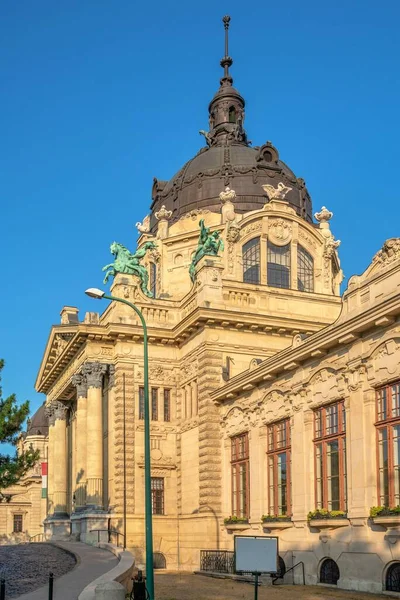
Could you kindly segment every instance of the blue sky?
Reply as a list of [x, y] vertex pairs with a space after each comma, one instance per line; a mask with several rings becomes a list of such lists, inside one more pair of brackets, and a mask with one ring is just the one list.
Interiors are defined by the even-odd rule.
[[231, 14], [230, 53], [234, 59], [232, 72], [236, 86], [247, 101], [246, 130], [256, 146], [270, 139], [297, 176], [305, 178], [316, 211], [325, 205], [334, 212], [332, 231], [341, 240], [340, 255], [346, 277], [364, 270], [385, 239], [399, 235], [399, 192], [397, 180], [399, 157], [399, 37], [400, 5], [399, 1], [339, 0], [335, 3], [289, 0], [284, 3], [209, 2], [147, 2], [91, 0], [36, 0], [4, 0], [0, 5], [0, 90], [2, 98], [0, 113], [0, 163], [1, 233], [0, 356], [7, 360], [2, 380], [5, 394], [16, 392], [20, 401], [30, 399], [33, 410], [44, 400], [33, 387], [51, 325], [58, 322], [62, 305], [78, 305], [82, 319], [85, 311], [103, 308], [82, 294], [87, 287], [101, 285], [101, 267], [110, 261], [109, 245], [114, 239], [134, 249], [136, 239], [134, 224], [148, 212], [153, 176], [168, 180], [203, 145], [198, 130], [207, 128], [207, 107], [220, 82], [223, 47], [222, 15]]

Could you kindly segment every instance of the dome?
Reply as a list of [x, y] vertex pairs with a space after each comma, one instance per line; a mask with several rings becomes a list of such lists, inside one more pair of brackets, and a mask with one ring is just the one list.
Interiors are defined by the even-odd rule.
[[26, 436], [41, 435], [47, 436], [49, 427], [48, 422], [48, 418], [45, 414], [45, 404], [43, 404], [34, 414], [32, 418], [28, 419]]
[[288, 166], [280, 160], [277, 150], [268, 141], [263, 147], [253, 148], [244, 144], [214, 145], [208, 148], [204, 148], [179, 171], [169, 182], [154, 181], [151, 226], [155, 226], [157, 222], [153, 216], [164, 204], [172, 213], [171, 223], [193, 210], [209, 210], [213, 212], [220, 212], [221, 206], [219, 195], [228, 184], [236, 192], [235, 209], [238, 214], [262, 208], [269, 199], [261, 186], [268, 184], [276, 188], [280, 182], [291, 189], [284, 198], [296, 210], [297, 214], [312, 223], [312, 208], [311, 201], [303, 180], [297, 178]]
[[220, 61], [225, 73], [220, 81], [220, 87], [209, 104], [209, 131], [200, 130], [207, 144], [168, 182], [154, 178], [152, 194], [151, 215], [150, 223], [153, 233], [157, 226], [156, 214], [163, 205], [172, 212], [171, 222], [175, 222], [186, 214], [195, 210], [220, 212], [221, 208], [220, 193], [228, 186], [236, 191], [235, 209], [239, 214], [262, 208], [269, 199], [262, 186], [267, 185], [277, 188], [280, 183], [286, 188], [284, 198], [300, 217], [312, 223], [312, 209], [311, 200], [303, 179], [297, 177], [285, 163], [280, 160], [277, 149], [269, 141], [260, 147], [251, 147], [244, 128], [245, 112], [245, 101], [233, 85], [233, 81], [228, 68], [234, 63], [228, 55], [228, 30], [230, 18], [224, 16], [225, 38], [225, 57]]

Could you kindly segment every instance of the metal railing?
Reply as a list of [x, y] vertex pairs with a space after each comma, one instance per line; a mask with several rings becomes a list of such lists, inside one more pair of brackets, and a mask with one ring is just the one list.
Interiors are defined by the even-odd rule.
[[41, 532], [30, 537], [28, 541], [30, 542], [28, 543], [35, 542], [41, 542], [45, 541], [45, 534]]
[[125, 535], [120, 532], [116, 530], [108, 529], [94, 529], [89, 531], [91, 532], [89, 533], [96, 532], [97, 532], [97, 540], [99, 544], [100, 542], [100, 533], [105, 532], [108, 534], [108, 543], [112, 543], [112, 537], [113, 535], [117, 536], [117, 542], [116, 544], [119, 548], [120, 544], [119, 541], [119, 537], [120, 535], [123, 539], [123, 543], [122, 547], [125, 548]]
[[200, 570], [204, 571], [222, 573], [227, 573], [234, 574], [234, 567], [235, 563], [233, 551], [219, 550], [200, 550]]
[[[272, 580], [272, 585], [275, 585], [275, 582], [279, 579], [283, 579], [285, 575], [291, 571], [294, 571], [295, 568], [300, 565], [302, 566], [303, 585], [305, 585], [305, 575], [304, 562], [300, 561], [282, 573], [278, 573]], [[293, 578], [293, 585], [295, 585], [294, 576]]]
[[[53, 600], [53, 592], [54, 576], [52, 572], [49, 573], [48, 586], [48, 600]], [[1, 578], [0, 581], [0, 600], [6, 600], [6, 582], [5, 578]]]

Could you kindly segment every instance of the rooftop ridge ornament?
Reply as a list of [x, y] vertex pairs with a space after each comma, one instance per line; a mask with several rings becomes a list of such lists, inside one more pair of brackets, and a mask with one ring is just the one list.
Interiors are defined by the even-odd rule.
[[147, 242], [133, 254], [124, 246], [114, 241], [109, 248], [115, 259], [114, 262], [104, 266], [102, 270], [106, 272], [103, 282], [105, 285], [110, 277], [110, 276], [115, 277], [117, 273], [136, 275], [140, 281], [140, 290], [148, 297], [153, 299], [154, 295], [148, 288], [149, 275], [147, 269], [139, 263], [145, 256], [147, 251], [156, 249], [157, 245], [152, 241]]
[[320, 223], [326, 223], [330, 220], [331, 220], [333, 216], [333, 212], [329, 211], [324, 205], [318, 213], [317, 211], [314, 215], [315, 219]]
[[171, 217], [172, 216], [172, 212], [171, 210], [167, 210], [165, 205], [162, 205], [161, 209], [157, 212], [155, 212], [155, 216], [157, 220], [162, 221], [160, 220], [164, 220], [168, 221]]
[[224, 204], [227, 202], [231, 202], [235, 200], [236, 198], [236, 192], [228, 186], [227, 186], [224, 191], [220, 192], [219, 197], [222, 203]]
[[279, 182], [277, 188], [269, 184], [266, 184], [262, 186], [263, 189], [266, 193], [270, 201], [275, 200], [284, 200], [286, 196], [293, 188], [286, 186], [281, 182]]
[[196, 278], [196, 266], [203, 256], [218, 256], [218, 252], [224, 249], [223, 241], [220, 237], [220, 231], [215, 231], [211, 233], [210, 228], [206, 227], [205, 224], [204, 219], [199, 220], [200, 232], [198, 243], [198, 246], [194, 254], [189, 270], [190, 277], [193, 283]]
[[221, 59], [220, 63], [224, 70], [224, 75], [221, 81], [221, 85], [226, 83], [232, 86], [233, 80], [229, 73], [229, 68], [233, 63], [233, 59], [229, 56], [228, 52], [229, 36], [229, 25], [231, 18], [229, 15], [225, 15], [222, 20], [224, 24], [225, 34], [225, 56]]

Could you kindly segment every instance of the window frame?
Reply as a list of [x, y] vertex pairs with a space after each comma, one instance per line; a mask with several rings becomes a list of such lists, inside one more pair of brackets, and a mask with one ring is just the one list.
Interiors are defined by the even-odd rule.
[[152, 387], [151, 390], [151, 420], [154, 421], [158, 421], [159, 414], [158, 405], [158, 396], [159, 388], [157, 387]]
[[[292, 273], [291, 254], [291, 242], [281, 246], [276, 245], [268, 239], [267, 242], [267, 286], [279, 289], [291, 289], [291, 277]], [[288, 285], [282, 285], [272, 281], [272, 274], [280, 273], [281, 280], [283, 279], [282, 274], [286, 275], [286, 271], [278, 267], [283, 267], [287, 269], [288, 278]], [[286, 257], [287, 263], [279, 262], [273, 262], [269, 259], [274, 252], [274, 256]], [[283, 250], [287, 251], [283, 255]]]
[[[347, 476], [346, 433], [346, 413], [344, 405], [344, 400], [340, 400], [323, 405], [314, 410], [314, 436], [313, 440], [314, 450], [314, 481], [315, 503], [316, 509], [324, 509], [330, 511], [335, 510], [339, 510], [347, 513]], [[339, 493], [339, 508], [328, 507], [333, 502], [329, 499], [328, 480], [329, 482], [328, 471], [327, 452], [328, 444], [338, 440], [338, 471]], [[337, 406], [337, 431], [327, 432], [327, 411]], [[317, 451], [319, 446], [321, 446], [321, 461], [322, 465], [321, 472], [321, 500], [318, 499], [319, 483], [317, 463], [318, 461]], [[320, 428], [318, 428], [317, 421], [320, 420]]]
[[[241, 518], [249, 519], [250, 515], [250, 471], [249, 448], [249, 436], [247, 431], [230, 438], [231, 442], [231, 499], [232, 515]], [[243, 464], [246, 467], [245, 472], [246, 479], [244, 488], [242, 490], [240, 483], [240, 468]], [[243, 512], [238, 508], [243, 504]]]
[[138, 418], [140, 420], [144, 420], [144, 388], [145, 387], [141, 386], [139, 388], [139, 399]]
[[[151, 497], [152, 515], [165, 515], [165, 477], [151, 477]], [[156, 482], [162, 481], [161, 487], [156, 487]], [[161, 506], [160, 510], [157, 509]]]
[[[291, 501], [291, 433], [290, 418], [286, 418], [267, 425], [267, 461], [268, 483], [268, 499], [269, 515], [274, 516], [291, 516], [292, 512]], [[278, 456], [285, 453], [286, 457], [286, 505], [287, 509], [285, 513], [279, 513], [279, 505], [278, 494], [279, 488], [278, 483]], [[285, 444], [280, 447], [278, 437], [279, 427], [284, 425], [285, 435]], [[271, 459], [272, 461], [273, 480], [271, 483], [270, 466]], [[273, 507], [271, 504], [271, 488], [273, 491]]]
[[[394, 464], [394, 428], [400, 426], [400, 380], [396, 380], [376, 389], [376, 404], [375, 402], [376, 418], [375, 426], [376, 432], [376, 449], [377, 471], [377, 483], [378, 505], [384, 506], [390, 508], [400, 504], [400, 490], [396, 495], [395, 490], [395, 469], [399, 470], [400, 466]], [[379, 435], [382, 430], [386, 430], [387, 450], [387, 474], [388, 480], [387, 484], [388, 488], [388, 500], [387, 504], [381, 502], [385, 494], [381, 492], [380, 444]], [[386, 408], [384, 413], [380, 410], [381, 398], [386, 392]], [[393, 387], [397, 387], [395, 408], [393, 411]], [[398, 496], [399, 500], [396, 502], [395, 497]]]
[[[299, 291], [311, 293], [314, 292], [314, 259], [312, 255], [305, 247], [300, 244], [297, 244], [297, 288]], [[301, 289], [300, 284], [300, 272], [303, 271], [304, 275], [304, 279], [301, 283], [304, 285], [304, 289]], [[311, 286], [307, 286], [310, 288], [306, 289], [305, 281], [311, 281]], [[308, 265], [306, 264], [307, 260], [310, 261]], [[302, 257], [302, 263], [300, 262]], [[309, 271], [306, 271], [308, 267]], [[303, 269], [300, 267], [303, 266]]]
[[[261, 285], [261, 240], [259, 236], [252, 238], [246, 242], [242, 246], [242, 255], [243, 277], [243, 282], [253, 285]], [[251, 280], [251, 278], [246, 279], [246, 272], [249, 272], [253, 267], [257, 267], [257, 280]], [[255, 247], [255, 260], [259, 259], [257, 264], [257, 262], [251, 263], [251, 256], [249, 259], [245, 258], [245, 254], [250, 253]], [[245, 271], [245, 264], [248, 267]], [[246, 246], [250, 246], [247, 249]]]
[[164, 388], [163, 391], [163, 410], [164, 422], [170, 422], [171, 420], [171, 389], [169, 388]]
[[[14, 513], [13, 516], [13, 529], [12, 533], [22, 533], [23, 531], [23, 523], [24, 517], [23, 513]], [[16, 527], [16, 519], [20, 519], [20, 528]]]

